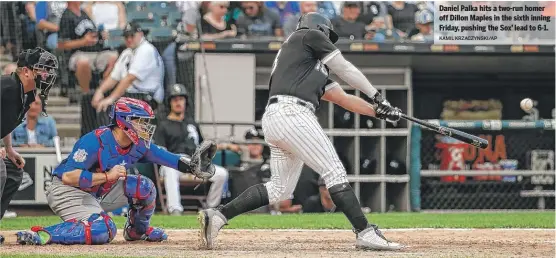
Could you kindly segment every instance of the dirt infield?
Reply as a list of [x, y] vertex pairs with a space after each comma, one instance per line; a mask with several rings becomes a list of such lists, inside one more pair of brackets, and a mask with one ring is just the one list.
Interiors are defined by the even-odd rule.
[[129, 256], [172, 257], [331, 257], [487, 257], [554, 257], [555, 235], [555, 230], [529, 230], [525, 229], [503, 230], [477, 229], [470, 230], [462, 229], [411, 229], [409, 230], [384, 230], [385, 235], [391, 239], [403, 243], [408, 246], [405, 250], [397, 252], [379, 252], [359, 251], [354, 249], [354, 234], [349, 231], [335, 231], [331, 230], [315, 231], [293, 230], [224, 230], [219, 237], [217, 249], [208, 251], [200, 249], [197, 232], [192, 230], [169, 230], [169, 241], [162, 243], [148, 243], [140, 242], [128, 243], [123, 240], [120, 231], [115, 241], [108, 245], [98, 246], [70, 246], [52, 245], [40, 247], [32, 246], [19, 246], [14, 244], [15, 238], [12, 231], [8, 232], [0, 232], [6, 236], [6, 243], [0, 249], [0, 254], [33, 254], [46, 253], [62, 255], [112, 255], [120, 257]]

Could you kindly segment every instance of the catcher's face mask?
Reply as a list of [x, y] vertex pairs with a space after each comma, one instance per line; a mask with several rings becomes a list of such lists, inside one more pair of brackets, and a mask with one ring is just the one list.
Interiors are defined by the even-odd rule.
[[152, 118], [148, 117], [137, 117], [139, 118], [134, 118], [129, 121], [130, 124], [137, 135], [138, 138], [144, 140], [147, 147], [151, 147], [150, 146], [156, 127], [157, 126], [151, 123]]

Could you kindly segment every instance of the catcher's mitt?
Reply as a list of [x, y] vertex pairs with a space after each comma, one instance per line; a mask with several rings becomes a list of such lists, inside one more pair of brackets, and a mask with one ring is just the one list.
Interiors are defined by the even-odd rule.
[[213, 176], [215, 172], [215, 168], [212, 162], [217, 150], [217, 146], [215, 142], [211, 141], [203, 141], [192, 156], [190, 162], [192, 169], [191, 173], [197, 177], [204, 180], [209, 179]]

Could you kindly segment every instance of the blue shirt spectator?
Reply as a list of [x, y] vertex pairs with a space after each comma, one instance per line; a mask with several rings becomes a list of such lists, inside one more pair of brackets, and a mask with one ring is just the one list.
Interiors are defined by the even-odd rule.
[[336, 9], [334, 5], [334, 2], [328, 1], [319, 1], [318, 4], [318, 13], [319, 13], [331, 19], [335, 18], [337, 15]]
[[42, 104], [40, 98], [37, 96], [26, 115], [26, 120], [15, 129], [12, 133], [12, 138], [13, 146], [26, 147], [54, 147], [53, 137], [57, 136], [56, 123], [51, 117], [45, 117], [41, 116], [42, 108]]
[[269, 1], [265, 2], [266, 7], [271, 10], [276, 12], [280, 17], [281, 24], [285, 24], [286, 20], [290, 17], [300, 13], [300, 7], [298, 2], [292, 1]]
[[275, 37], [283, 36], [283, 31], [279, 15], [265, 7], [262, 2], [242, 2], [242, 7], [244, 11], [244, 15], [240, 16], [236, 22], [237, 28], [237, 34], [248, 37], [253, 36], [262, 37], [260, 36]]

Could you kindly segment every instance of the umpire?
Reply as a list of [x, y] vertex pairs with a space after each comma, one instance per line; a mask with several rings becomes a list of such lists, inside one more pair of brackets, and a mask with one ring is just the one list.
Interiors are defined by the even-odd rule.
[[[35, 97], [37, 93], [37, 88], [40, 89], [39, 97], [42, 99], [44, 116], [47, 113], [45, 109], [47, 96], [50, 89], [53, 85], [56, 78], [58, 67], [58, 62], [55, 56], [42, 48], [38, 48], [24, 50], [18, 55], [17, 67], [16, 71], [10, 75], [3, 75], [0, 80], [0, 85], [1, 91], [0, 100], [1, 136], [4, 146], [0, 151], [0, 219], [2, 218], [11, 200], [22, 181], [22, 174], [25, 161], [18, 152], [12, 148], [11, 137], [11, 133], [23, 120], [27, 111], [29, 110], [31, 103], [35, 101]], [[4, 238], [0, 236], [0, 244]]]

